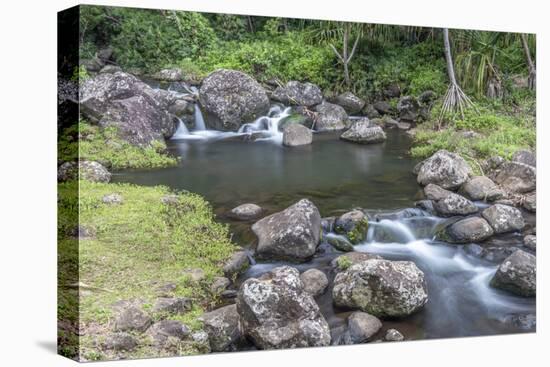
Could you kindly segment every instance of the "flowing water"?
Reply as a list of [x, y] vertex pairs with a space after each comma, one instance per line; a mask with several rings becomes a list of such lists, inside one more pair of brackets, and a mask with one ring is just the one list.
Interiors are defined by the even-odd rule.
[[[171, 153], [182, 158], [178, 167], [146, 171], [132, 170], [114, 174], [113, 180], [144, 185], [165, 185], [177, 190], [186, 190], [200, 194], [210, 201], [219, 220], [229, 223], [235, 241], [242, 246], [254, 249], [256, 239], [250, 229], [252, 223], [232, 221], [225, 215], [231, 208], [251, 201], [263, 207], [268, 214], [282, 210], [302, 198], [308, 198], [316, 204], [323, 217], [338, 215], [356, 207], [365, 208], [372, 219], [366, 241], [355, 246], [355, 250], [378, 254], [389, 259], [414, 261], [425, 273], [428, 285], [429, 301], [422, 311], [403, 319], [385, 320], [382, 333], [388, 328], [397, 328], [409, 339], [486, 335], [521, 332], [519, 327], [503, 322], [506, 315], [535, 313], [535, 299], [523, 299], [492, 289], [488, 284], [498, 265], [469, 255], [462, 246], [451, 245], [433, 240], [435, 232], [445, 221], [413, 207], [420, 189], [411, 171], [416, 162], [407, 156], [410, 140], [405, 133], [389, 130], [386, 143], [374, 145], [359, 145], [340, 141], [335, 133], [314, 134], [313, 144], [301, 147], [287, 148], [280, 144], [282, 135], [277, 128], [278, 124], [290, 111], [282, 106], [274, 106], [266, 116], [244, 126], [236, 133], [231, 133], [206, 130], [199, 120], [194, 131], [189, 132], [181, 122], [175, 137], [167, 144]], [[301, 270], [316, 268], [325, 271], [331, 280], [334, 276], [330, 262], [339, 255], [324, 241], [316, 258], [305, 264], [294, 265]], [[334, 308], [329, 290], [317, 300], [336, 336], [339, 325], [343, 325], [349, 311]], [[283, 263], [255, 263], [238, 281], [259, 275]], [[257, 133], [261, 133], [255, 141], [242, 139]], [[335, 234], [325, 233], [324, 239]]]

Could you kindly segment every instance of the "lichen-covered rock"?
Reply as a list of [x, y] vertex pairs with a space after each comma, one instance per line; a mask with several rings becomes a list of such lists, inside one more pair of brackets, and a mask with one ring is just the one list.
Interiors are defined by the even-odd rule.
[[256, 250], [258, 255], [265, 258], [286, 260], [300, 262], [306, 261], [313, 256], [319, 243], [321, 230], [320, 226], [321, 218], [318, 210], [312, 202], [306, 199], [302, 199], [297, 203], [280, 212], [271, 215], [260, 220], [253, 225], [252, 229], [258, 238], [259, 242]]
[[179, 68], [171, 68], [167, 69], [163, 69], [152, 75], [152, 78], [157, 80], [175, 82], [184, 80], [184, 75], [183, 71]]
[[372, 259], [353, 265], [343, 272], [338, 273], [335, 279], [332, 293], [334, 302], [337, 306], [360, 310], [379, 317], [400, 317], [410, 315], [423, 307], [428, 300], [427, 287], [423, 272], [411, 261], [393, 261]]
[[206, 122], [209, 127], [219, 130], [230, 131], [237, 131], [242, 124], [252, 121], [266, 113], [269, 109], [270, 103], [266, 92], [263, 87], [250, 76], [239, 71], [222, 69], [213, 72], [206, 77], [203, 81], [199, 93], [199, 100], [205, 111], [207, 116]]
[[525, 198], [523, 202], [523, 208], [531, 212], [536, 212], [536, 192], [532, 193], [532, 194], [525, 196]]
[[122, 196], [120, 194], [114, 193], [113, 194], [109, 194], [104, 196], [103, 195], [102, 202], [109, 205], [115, 205], [122, 204], [123, 200]]
[[504, 317], [503, 322], [517, 328], [528, 331], [536, 331], [536, 314], [530, 313], [524, 314], [520, 314], [514, 313], [516, 314], [511, 314]]
[[535, 167], [536, 167], [536, 156], [533, 152], [526, 150], [519, 150], [514, 153], [512, 157], [512, 161], [515, 162], [529, 165]]
[[321, 90], [317, 85], [307, 82], [303, 83], [296, 81], [290, 81], [284, 86], [277, 87], [273, 92], [271, 98], [282, 103], [309, 107], [322, 103], [323, 98]]
[[225, 291], [231, 284], [231, 280], [225, 277], [215, 277], [212, 282], [210, 289], [213, 294], [219, 295]]
[[115, 320], [115, 331], [125, 332], [126, 331], [134, 331], [143, 332], [148, 329], [151, 324], [152, 324], [152, 320], [150, 316], [142, 310], [136, 306], [130, 306], [123, 309], [117, 316]]
[[175, 320], [162, 320], [155, 323], [147, 330], [147, 334], [153, 339], [155, 345], [159, 347], [164, 347], [170, 341], [168, 340], [172, 338], [176, 340], [182, 340], [189, 336], [191, 333], [188, 327], [179, 321]]
[[232, 209], [228, 214], [231, 218], [239, 220], [245, 220], [245, 221], [259, 218], [263, 212], [263, 209], [259, 206], [255, 204], [251, 203], [247, 203], [238, 206]]
[[327, 102], [324, 102], [315, 106], [316, 115], [315, 123], [314, 127], [316, 131], [330, 131], [341, 130], [345, 129], [348, 120], [348, 116], [344, 109], [341, 106]]
[[472, 170], [466, 161], [458, 155], [444, 150], [440, 150], [424, 161], [419, 171], [417, 179], [418, 183], [424, 186], [430, 183], [436, 184], [445, 189], [453, 189], [457, 188], [467, 181], [472, 174]]
[[467, 215], [476, 213], [478, 210], [477, 206], [471, 201], [467, 199], [460, 195], [453, 193], [448, 193], [450, 194], [434, 203], [434, 209], [442, 216]]
[[390, 114], [394, 112], [394, 110], [392, 107], [388, 102], [384, 101], [378, 101], [373, 104], [374, 109], [379, 113], [379, 114], [384, 115]]
[[499, 204], [495, 204], [482, 211], [482, 215], [488, 222], [497, 234], [521, 230], [526, 225], [521, 211], [511, 206]]
[[415, 97], [409, 96], [403, 96], [399, 101], [397, 105], [397, 109], [401, 120], [414, 122], [418, 120], [419, 116], [420, 106], [418, 102]]
[[491, 280], [491, 286], [508, 291], [517, 295], [527, 297], [534, 297], [536, 294], [536, 257], [522, 250], [518, 250], [504, 260]]
[[302, 347], [325, 346], [330, 345], [331, 337], [329, 327], [313, 297], [305, 291], [298, 270], [287, 266], [276, 268], [257, 279], [253, 278], [248, 279], [241, 285], [237, 299], [237, 311], [240, 316], [244, 335], [252, 340], [255, 346], [261, 349], [277, 349]]
[[524, 237], [524, 245], [529, 249], [536, 252], [536, 236], [534, 235], [528, 235]]
[[307, 145], [312, 143], [313, 137], [312, 131], [308, 128], [302, 125], [298, 124], [287, 124], [283, 129], [283, 145], [291, 147], [296, 146]]
[[123, 332], [119, 332], [108, 335], [103, 343], [103, 348], [116, 351], [131, 351], [137, 347], [138, 343], [137, 339], [129, 333]]
[[323, 294], [327, 287], [329, 282], [327, 277], [324, 272], [317, 269], [309, 269], [301, 274], [300, 278], [303, 284], [304, 290], [310, 294], [315, 297]]
[[59, 167], [58, 172], [58, 181], [63, 182], [80, 178], [86, 180], [93, 182], [99, 182], [106, 183], [110, 182], [111, 174], [104, 166], [97, 162], [93, 161], [80, 161], [77, 166], [76, 162], [66, 162]]
[[383, 259], [379, 255], [362, 252], [348, 252], [348, 253], [341, 255], [333, 260], [330, 265], [335, 269], [336, 272], [345, 271], [353, 265], [369, 260], [374, 259]]
[[352, 244], [356, 244], [364, 240], [366, 236], [368, 229], [368, 218], [365, 213], [360, 210], [356, 209], [346, 213], [337, 218], [334, 225], [334, 231], [339, 234], [342, 234], [348, 237]]
[[505, 193], [489, 178], [485, 176], [474, 176], [469, 180], [461, 187], [461, 191], [468, 197], [472, 200], [481, 200], [491, 202], [498, 200], [504, 197]]
[[200, 318], [204, 326], [204, 330], [208, 333], [210, 346], [211, 350], [215, 352], [220, 352], [232, 350], [241, 337], [240, 317], [237, 311], [237, 307], [234, 303], [233, 305], [225, 306], [204, 314]]
[[378, 318], [374, 316], [364, 312], [356, 311], [351, 314], [348, 318], [348, 333], [351, 344], [356, 344], [366, 342], [370, 340], [382, 327], [382, 323]]
[[404, 337], [402, 333], [395, 329], [388, 329], [385, 334], [384, 339], [386, 341], [400, 341], [404, 340]]
[[245, 250], [235, 252], [224, 264], [223, 267], [223, 271], [226, 277], [232, 277], [245, 271], [250, 265], [250, 261], [248, 255]]
[[177, 298], [163, 297], [157, 299], [153, 308], [153, 312], [157, 313], [176, 314], [182, 314], [192, 309], [192, 299], [184, 297]]
[[437, 185], [433, 184], [429, 183], [431, 184], [426, 185], [423, 190], [425, 197], [429, 200], [438, 201], [443, 199], [452, 194], [452, 192], [448, 190], [446, 190]]
[[480, 242], [492, 236], [494, 232], [492, 228], [486, 220], [480, 217], [471, 217], [462, 219], [445, 228], [441, 233], [438, 233], [438, 238], [453, 243], [465, 243]]
[[330, 101], [341, 106], [345, 109], [348, 114], [354, 114], [358, 113], [362, 110], [365, 105], [365, 101], [355, 95], [351, 92], [348, 91], [338, 95]]
[[352, 243], [350, 242], [346, 236], [331, 233], [327, 233], [324, 237], [329, 244], [334, 248], [339, 251], [345, 252], [349, 252], [354, 251], [354, 247]]
[[536, 168], [526, 164], [515, 162], [504, 162], [496, 169], [491, 172], [490, 176], [493, 180], [496, 183], [506, 190], [515, 193], [525, 193], [530, 192], [536, 189]]
[[382, 128], [378, 126], [371, 126], [370, 122], [366, 119], [360, 119], [362, 120], [355, 121], [348, 130], [345, 131], [340, 137], [341, 139], [355, 143], [368, 144], [383, 143], [386, 139], [386, 135]]

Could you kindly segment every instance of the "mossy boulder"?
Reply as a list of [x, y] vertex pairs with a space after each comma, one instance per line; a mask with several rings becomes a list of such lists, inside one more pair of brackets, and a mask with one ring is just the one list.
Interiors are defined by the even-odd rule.
[[334, 231], [339, 234], [345, 235], [349, 239], [352, 244], [356, 244], [361, 242], [366, 239], [369, 224], [367, 215], [361, 211], [356, 209], [346, 213], [336, 219], [334, 227]]

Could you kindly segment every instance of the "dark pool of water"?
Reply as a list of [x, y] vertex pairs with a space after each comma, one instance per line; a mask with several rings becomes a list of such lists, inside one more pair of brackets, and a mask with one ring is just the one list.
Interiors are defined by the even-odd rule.
[[[170, 142], [168, 147], [172, 153], [183, 158], [179, 166], [165, 169], [141, 171], [124, 171], [113, 176], [113, 181], [134, 183], [142, 185], [165, 185], [175, 189], [199, 193], [211, 202], [219, 219], [229, 223], [236, 242], [245, 247], [255, 247], [255, 238], [250, 229], [251, 223], [230, 221], [225, 215], [231, 208], [244, 203], [252, 202], [262, 206], [268, 214], [281, 210], [303, 198], [308, 198], [316, 204], [323, 216], [337, 215], [355, 207], [384, 212], [412, 207], [420, 189], [411, 171], [416, 162], [408, 157], [409, 137], [401, 131], [389, 131], [386, 143], [374, 145], [359, 145], [340, 141], [335, 133], [316, 134], [312, 145], [296, 148], [286, 148], [271, 142], [249, 142], [237, 140]], [[521, 332], [520, 328], [501, 322], [510, 313], [535, 313], [535, 300], [517, 298], [488, 288], [488, 281], [496, 266], [468, 256], [461, 247], [436, 243], [415, 233], [415, 239], [421, 239], [420, 243], [404, 240], [400, 243], [381, 247], [374, 243], [356, 247], [359, 251], [377, 252], [388, 258], [400, 260], [412, 260], [426, 273], [430, 300], [422, 311], [405, 319], [384, 321], [384, 329], [395, 327], [404, 333], [408, 339], [436, 338]], [[334, 308], [329, 290], [316, 301], [333, 329], [344, 324], [348, 312]], [[301, 271], [313, 267], [323, 270], [332, 278], [330, 263], [337, 255], [325, 244], [322, 251], [311, 262], [297, 266]], [[267, 271], [280, 264], [257, 264], [241, 277], [240, 281]], [[418, 223], [396, 222], [387, 228], [391, 231], [403, 231], [403, 224], [410, 230], [419, 227]]]

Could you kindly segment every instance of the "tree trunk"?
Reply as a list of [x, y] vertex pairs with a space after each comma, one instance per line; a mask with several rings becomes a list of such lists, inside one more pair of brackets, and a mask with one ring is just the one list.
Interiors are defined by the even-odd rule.
[[457, 85], [454, 69], [450, 43], [449, 36], [449, 32], [447, 28], [443, 29], [444, 44], [444, 48], [447, 67], [448, 76], [450, 81], [452, 85]]
[[527, 39], [527, 37], [525, 34], [521, 34], [521, 40], [526, 58], [526, 59], [528, 66], [529, 72], [528, 83], [529, 89], [534, 90], [535, 90], [536, 86], [536, 68], [531, 56], [529, 47]]

